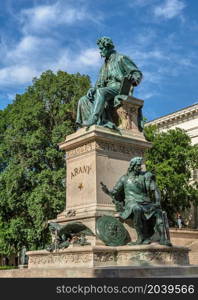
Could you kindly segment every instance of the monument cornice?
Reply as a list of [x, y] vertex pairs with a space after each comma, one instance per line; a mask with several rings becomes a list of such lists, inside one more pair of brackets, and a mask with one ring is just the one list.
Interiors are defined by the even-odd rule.
[[102, 126], [93, 125], [89, 130], [85, 129], [84, 128], [71, 135], [66, 137], [66, 140], [62, 143], [59, 144], [59, 148], [68, 152], [68, 151], [79, 148], [80, 147], [87, 148], [82, 152], [86, 152], [94, 149], [96, 147], [92, 144], [95, 142], [99, 143], [103, 142], [104, 143], [109, 143], [110, 139], [112, 143], [113, 143], [121, 145], [124, 144], [122, 143], [130, 145], [134, 147], [138, 142], [138, 147], [151, 147], [151, 143], [147, 142], [144, 137], [142, 133], [132, 134], [126, 131], [123, 131], [119, 133], [113, 130], [112, 130], [105, 128], [100, 127]]

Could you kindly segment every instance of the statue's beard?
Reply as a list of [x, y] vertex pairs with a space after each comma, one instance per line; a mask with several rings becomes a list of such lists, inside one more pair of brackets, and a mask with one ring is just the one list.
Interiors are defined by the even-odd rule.
[[139, 175], [141, 171], [141, 169], [135, 170], [133, 168], [129, 168], [128, 172], [129, 170], [129, 173], [133, 173], [135, 175]]

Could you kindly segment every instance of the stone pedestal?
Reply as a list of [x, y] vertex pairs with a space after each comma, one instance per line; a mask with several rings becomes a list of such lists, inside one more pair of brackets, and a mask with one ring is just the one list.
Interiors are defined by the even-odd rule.
[[72, 267], [76, 268], [85, 267], [130, 266], [141, 266], [164, 265], [189, 265], [188, 252], [188, 248], [184, 247], [169, 247], [156, 244], [150, 244], [152, 245], [128, 246], [111, 247], [107, 246], [87, 246], [75, 247], [69, 246], [69, 248], [50, 253], [45, 250], [29, 252], [29, 268], [53, 268], [53, 266], [64, 268]]
[[28, 268], [28, 264], [24, 264], [26, 265], [18, 265], [19, 270], [20, 269], [24, 269]]
[[76, 216], [81, 217], [98, 215], [116, 212], [110, 198], [101, 190], [100, 182], [103, 181], [107, 186], [111, 188], [119, 178], [122, 175], [127, 172], [130, 159], [135, 156], [143, 156], [145, 150], [151, 145], [145, 139], [142, 133], [139, 132], [135, 135], [125, 130], [120, 130], [119, 132], [98, 126], [93, 126], [89, 129], [82, 129], [71, 135], [67, 136], [65, 142], [60, 144], [60, 148], [66, 151], [67, 179], [67, 197], [66, 195], [67, 202], [65, 210], [57, 218], [59, 222], [66, 218]]
[[196, 230], [184, 228], [180, 230], [180, 229], [179, 229], [174, 228], [170, 229], [170, 234], [171, 240], [174, 245], [180, 246], [184, 246], [190, 248], [189, 257], [190, 264], [194, 265], [198, 265], [198, 250], [197, 252], [198, 246], [198, 230]]
[[[65, 138], [67, 139], [58, 146], [66, 152], [66, 164], [67, 168], [66, 189], [66, 203], [65, 210], [56, 217], [58, 218], [52, 221], [64, 224], [73, 221], [81, 221], [95, 233], [95, 227], [97, 218], [104, 215], [112, 215], [116, 216], [115, 206], [112, 202], [111, 198], [102, 191], [100, 183], [101, 181], [111, 189], [120, 177], [126, 172], [129, 165], [129, 161], [136, 156], [144, 156], [145, 150], [151, 147], [151, 143], [145, 140], [144, 134], [138, 130], [138, 110], [143, 106], [143, 101], [135, 98], [129, 97], [117, 111], [117, 116], [119, 119], [119, 127], [118, 131], [94, 125], [89, 128], [83, 128]], [[92, 245], [101, 245], [104, 243], [96, 238], [87, 238]], [[126, 223], [125, 227], [130, 230], [130, 234], [133, 234], [131, 229]], [[124, 121], [126, 118], [127, 122]]]
[[118, 127], [118, 128], [133, 132], [133, 136], [134, 135], [139, 133], [139, 126], [138, 124], [140, 109], [142, 109], [144, 101], [133, 97], [128, 96], [128, 98], [127, 99], [122, 101], [122, 106], [116, 109], [114, 114], [113, 115], [113, 120]]
[[[189, 263], [188, 256], [188, 248], [182, 247], [168, 247], [155, 244], [150, 245], [110, 247], [104, 245], [103, 242], [96, 237], [96, 222], [98, 218], [104, 215], [111, 215], [116, 216], [115, 206], [112, 203], [111, 198], [102, 191], [100, 183], [101, 181], [111, 189], [120, 177], [127, 172], [130, 160], [136, 156], [144, 156], [145, 150], [152, 146], [145, 138], [143, 133], [138, 130], [138, 117], [139, 109], [143, 104], [143, 100], [129, 98], [117, 113], [122, 115], [127, 114], [127, 122], [123, 118], [117, 131], [94, 125], [89, 128], [82, 128], [75, 133], [67, 136], [65, 141], [58, 146], [66, 152], [66, 164], [67, 168], [66, 189], [66, 204], [65, 209], [56, 219], [51, 221], [61, 224], [65, 224], [72, 221], [81, 222], [93, 231], [95, 235], [87, 238], [90, 246], [78, 246], [71, 245], [66, 249], [51, 253], [44, 251], [34, 251], [28, 252], [30, 269], [53, 268], [88, 268], [114, 266], [153, 265], [186, 265]], [[124, 225], [129, 232], [132, 240], [136, 240], [134, 232], [126, 221]]]
[[156, 266], [154, 265], [146, 266], [148, 265], [142, 266], [131, 266], [93, 267], [72, 267], [62, 268], [54, 266], [51, 268], [33, 268], [17, 270], [14, 269], [10, 270], [0, 270], [0, 278], [154, 278], [171, 278], [169, 279], [176, 277], [183, 278], [198, 278], [198, 265], [195, 266], [189, 265], [184, 266], [180, 265], [160, 265]]

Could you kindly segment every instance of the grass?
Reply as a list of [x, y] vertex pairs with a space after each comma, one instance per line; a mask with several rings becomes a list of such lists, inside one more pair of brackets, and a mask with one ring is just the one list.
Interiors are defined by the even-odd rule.
[[6, 270], [11, 269], [15, 269], [18, 267], [16, 266], [0, 266], [0, 270]]

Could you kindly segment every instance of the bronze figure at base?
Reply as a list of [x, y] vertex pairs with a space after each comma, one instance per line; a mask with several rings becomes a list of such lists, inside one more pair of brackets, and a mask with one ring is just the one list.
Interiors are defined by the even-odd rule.
[[103, 191], [111, 197], [116, 205], [117, 210], [121, 219], [125, 220], [132, 217], [133, 225], [137, 233], [137, 241], [129, 243], [129, 245], [151, 244], [154, 233], [158, 234], [158, 241], [160, 245], [172, 246], [170, 241], [168, 225], [166, 213], [161, 210], [160, 196], [160, 192], [157, 186], [154, 175], [150, 172], [141, 172], [142, 158], [140, 157], [136, 157], [131, 159], [127, 174], [123, 175], [118, 181], [111, 191], [101, 182]]

